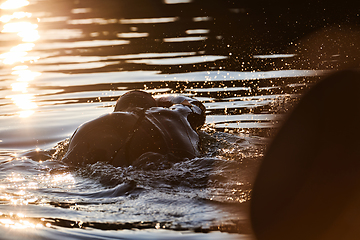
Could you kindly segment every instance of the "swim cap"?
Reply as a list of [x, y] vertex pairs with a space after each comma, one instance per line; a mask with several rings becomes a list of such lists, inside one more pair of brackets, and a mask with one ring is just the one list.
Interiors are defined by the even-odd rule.
[[142, 91], [134, 90], [135, 91], [130, 91], [122, 95], [118, 100], [115, 106], [114, 112], [119, 111], [124, 111], [128, 110], [132, 108], [138, 107], [146, 109], [157, 106], [155, 99], [148, 93]]

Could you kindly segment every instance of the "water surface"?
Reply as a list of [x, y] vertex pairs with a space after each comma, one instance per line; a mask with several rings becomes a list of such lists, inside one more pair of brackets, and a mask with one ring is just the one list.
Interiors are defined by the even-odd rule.
[[[334, 17], [331, 9], [322, 13], [323, 22], [313, 20], [311, 11], [307, 17], [296, 4], [287, 10], [282, 3], [270, 7], [264, 3], [264, 8], [248, 3], [225, 1], [167, 0], [163, 1], [63, 0], [59, 1], [41, 0], [10, 0], [1, 2], [0, 65], [0, 227], [9, 239], [25, 238], [32, 239], [58, 239], [62, 237], [69, 239], [146, 239], [150, 238], [163, 239], [252, 239], [247, 210], [251, 196], [252, 182], [267, 145], [283, 118], [303, 93], [324, 74], [343, 65], [356, 63], [357, 52], [350, 46], [326, 48], [326, 54], [317, 46], [316, 37], [326, 32], [331, 36], [337, 32], [357, 37], [356, 16], [352, 11], [341, 11]], [[70, 136], [81, 123], [110, 112], [119, 96], [132, 89], [140, 89], [158, 96], [169, 94], [181, 94], [199, 99], [207, 108], [206, 124], [201, 131], [202, 144], [205, 151], [201, 157], [170, 165], [152, 165], [142, 168], [129, 167], [117, 168], [100, 162], [76, 169], [61, 162]], [[298, 23], [294, 13], [304, 20]], [[340, 27], [343, 22], [349, 25], [345, 28]], [[28, 228], [25, 236], [21, 228]], [[323, 41], [321, 46], [332, 46]], [[350, 23], [355, 25], [348, 31]], [[335, 29], [333, 23], [340, 23]]]

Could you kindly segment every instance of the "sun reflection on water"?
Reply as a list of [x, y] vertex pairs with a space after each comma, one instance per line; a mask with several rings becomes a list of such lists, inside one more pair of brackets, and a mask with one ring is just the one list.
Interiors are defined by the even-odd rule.
[[33, 24], [29, 22], [16, 22], [12, 23], [8, 23], [3, 26], [3, 30], [0, 32], [7, 33], [19, 33], [24, 31], [27, 32], [30, 30], [34, 30], [38, 28], [38, 26], [37, 24]]
[[9, 51], [4, 53], [0, 54], [0, 61], [6, 65], [13, 66], [12, 70], [12, 75], [16, 77], [15, 81], [11, 85], [12, 91], [17, 94], [6, 96], [6, 98], [10, 98], [19, 109], [20, 107], [19, 116], [23, 118], [28, 117], [34, 113], [34, 109], [38, 107], [34, 100], [36, 95], [28, 93], [29, 83], [42, 74], [40, 72], [36, 72], [29, 69], [29, 64], [38, 60], [40, 58], [36, 56], [28, 56], [28, 53], [34, 48], [35, 43], [40, 37], [37, 29], [39, 25], [31, 21], [32, 14], [24, 11], [15, 11], [11, 13], [9, 11], [13, 9], [17, 9], [29, 5], [29, 1], [23, 0], [8, 0], [0, 5], [0, 9], [7, 10], [7, 14], [0, 16], [0, 21], [4, 23], [1, 33], [12, 34], [17, 34], [23, 43], [17, 44], [16, 46], [10, 47]]
[[25, 180], [24, 178], [19, 175], [21, 174], [17, 174], [13, 173], [7, 178], [8, 181], [13, 183], [16, 182], [21, 182]]
[[29, 5], [29, 1], [25, 0], [10, 0], [6, 1], [0, 5], [0, 9], [15, 9]]
[[6, 227], [14, 228], [14, 229], [39, 228], [46, 226], [46, 227], [50, 227], [51, 225], [50, 223], [46, 223], [42, 224], [41, 222], [37, 221], [28, 220], [25, 215], [21, 213], [15, 214], [11, 213], [8, 215], [2, 214], [0, 213], [2, 215], [0, 218], [0, 225], [2, 225]]
[[[13, 173], [6, 175], [8, 176], [1, 181], [0, 190], [0, 200], [1, 204], [6, 204], [18, 206], [25, 205], [29, 205], [36, 204], [45, 205], [49, 204], [49, 199], [45, 196], [41, 195], [37, 195], [33, 190], [39, 189], [49, 189], [53, 188], [60, 189], [65, 189], [74, 188], [76, 183], [75, 179], [71, 173], [61, 173], [53, 174], [47, 173], [36, 175], [31, 176], [26, 176], [21, 173], [11, 172]], [[0, 221], [0, 225], [4, 223]], [[18, 215], [19, 218], [23, 216]], [[0, 220], [1, 218], [1, 212], [0, 214]]]
[[20, 113], [20, 117], [27, 117], [33, 114], [35, 112], [31, 109], [33, 109], [37, 108], [37, 104], [33, 102], [34, 96], [33, 94], [19, 94], [15, 95], [11, 95], [6, 97], [11, 99], [22, 111]]
[[33, 15], [31, 13], [25, 12], [15, 12], [11, 15], [4, 15], [0, 17], [0, 21], [4, 23], [6, 23], [12, 20], [13, 19], [18, 19], [25, 18], [25, 17], [29, 18]]

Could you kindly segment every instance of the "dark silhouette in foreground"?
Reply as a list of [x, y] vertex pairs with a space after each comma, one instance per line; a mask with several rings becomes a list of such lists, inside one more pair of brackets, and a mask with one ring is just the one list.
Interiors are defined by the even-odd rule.
[[313, 87], [302, 99], [287, 119], [270, 146], [264, 158], [254, 185], [251, 206], [251, 219], [254, 231], [258, 240], [283, 240], [287, 239], [298, 240], [305, 240], [360, 239], [360, 229], [358, 225], [360, 221], [360, 121], [359, 117], [360, 107], [360, 74], [356, 71], [340, 71], [324, 79]]
[[192, 98], [181, 96], [168, 96], [155, 99], [148, 93], [140, 91], [131, 91], [121, 96], [118, 101], [113, 112], [100, 117], [85, 123], [78, 128], [71, 137], [68, 150], [63, 159], [63, 161], [77, 165], [92, 163], [99, 161], [108, 162], [115, 166], [121, 166], [136, 165], [141, 163], [165, 158], [172, 161], [188, 158], [192, 158], [200, 155], [199, 142], [200, 140], [197, 131], [205, 122], [205, 108], [202, 103]]

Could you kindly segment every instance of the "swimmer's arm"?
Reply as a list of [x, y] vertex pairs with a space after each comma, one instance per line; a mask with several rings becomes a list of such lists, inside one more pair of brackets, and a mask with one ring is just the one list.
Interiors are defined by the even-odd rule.
[[165, 97], [156, 98], [156, 102], [158, 107], [170, 107], [175, 104], [181, 104], [185, 99], [186, 101], [185, 97], [181, 96], [163, 96]]
[[204, 114], [206, 109], [205, 108], [201, 102], [195, 99], [189, 97], [181, 96], [177, 95], [179, 96], [167, 96], [161, 97], [156, 99], [157, 105], [159, 107], [166, 107], [168, 108], [176, 104], [181, 104], [185, 106], [187, 106], [191, 108], [195, 106], [198, 106], [196, 107], [200, 108], [200, 112], [197, 113], [200, 114]]
[[204, 105], [199, 101], [195, 99], [189, 97], [181, 96], [165, 96], [163, 97], [157, 98], [156, 100], [158, 107], [164, 107], [168, 108], [174, 105], [179, 104], [189, 107], [191, 109], [191, 113], [187, 117], [189, 122], [194, 129], [199, 129], [205, 122], [206, 113], [206, 109]]

